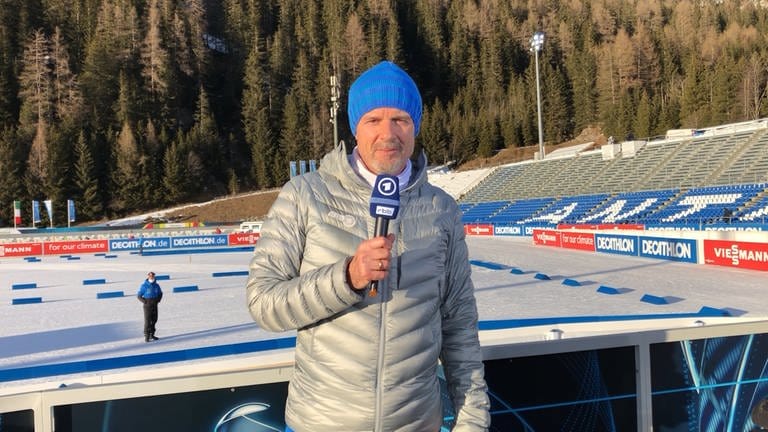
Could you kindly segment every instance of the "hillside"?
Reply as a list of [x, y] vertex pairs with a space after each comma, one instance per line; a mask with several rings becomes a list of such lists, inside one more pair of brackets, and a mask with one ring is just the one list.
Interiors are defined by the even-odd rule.
[[[163, 213], [166, 219], [180, 222], [185, 221], [216, 223], [237, 223], [244, 220], [255, 220], [262, 219], [267, 213], [278, 193], [279, 189], [267, 190], [269, 191], [249, 192], [229, 197], [225, 197], [209, 202], [178, 207]], [[502, 149], [494, 157], [474, 159], [459, 167], [458, 171], [463, 171], [500, 165], [532, 159], [539, 146], [532, 146]], [[554, 146], [548, 145], [544, 148], [548, 153], [560, 148], [592, 142], [599, 146], [606, 142], [606, 138], [599, 128], [587, 128], [578, 136], [572, 140]]]

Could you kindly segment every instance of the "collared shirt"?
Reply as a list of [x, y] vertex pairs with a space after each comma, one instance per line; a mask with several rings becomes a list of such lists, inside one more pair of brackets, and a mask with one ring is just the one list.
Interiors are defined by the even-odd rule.
[[[355, 146], [352, 152], [348, 157], [352, 169], [372, 187], [374, 185], [377, 175], [373, 173], [368, 169], [360, 156], [357, 145]], [[412, 171], [412, 163], [408, 158], [406, 165], [401, 173], [397, 175], [399, 186], [401, 191], [407, 187], [409, 183]]]

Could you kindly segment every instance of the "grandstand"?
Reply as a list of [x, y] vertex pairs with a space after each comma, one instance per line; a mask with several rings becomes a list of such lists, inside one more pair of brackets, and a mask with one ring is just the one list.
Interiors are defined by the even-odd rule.
[[[551, 226], [560, 223], [636, 223], [661, 227], [699, 226], [716, 223], [743, 224], [765, 222], [768, 214], [768, 118], [753, 121], [700, 129], [670, 131], [666, 138], [650, 141], [630, 141], [594, 149], [592, 145], [582, 145], [550, 155], [545, 159], [519, 162], [481, 171], [474, 185], [459, 193], [453, 192], [461, 206], [465, 223], [517, 224], [530, 223]], [[444, 188], [444, 178], [431, 177], [432, 181]]]

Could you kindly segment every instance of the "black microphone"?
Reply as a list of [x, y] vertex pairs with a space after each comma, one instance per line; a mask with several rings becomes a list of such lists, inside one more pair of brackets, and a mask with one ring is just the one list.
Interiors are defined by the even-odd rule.
[[[399, 183], [397, 177], [384, 174], [379, 174], [375, 181], [370, 202], [370, 215], [375, 218], [374, 237], [384, 236], [388, 235], [389, 221], [396, 218], [398, 213], [400, 204], [399, 191]], [[370, 281], [369, 288], [369, 296], [377, 296], [379, 280]]]

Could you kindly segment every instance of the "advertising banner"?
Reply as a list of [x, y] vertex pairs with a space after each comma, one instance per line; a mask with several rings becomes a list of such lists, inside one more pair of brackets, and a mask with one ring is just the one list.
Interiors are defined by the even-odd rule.
[[33, 227], [36, 223], [40, 223], [42, 221], [40, 211], [39, 201], [33, 200], [32, 203], [32, 217]]
[[504, 226], [494, 225], [494, 236], [524, 236], [524, 226], [520, 225], [514, 225]]
[[587, 233], [569, 232], [565, 231], [561, 233], [561, 244], [563, 248], [595, 252], [595, 235], [592, 233]]
[[535, 229], [533, 232], [533, 240], [534, 244], [539, 245], [552, 246], [557, 247], [561, 247], [562, 243], [561, 237], [561, 233], [555, 230], [551, 230]]
[[563, 230], [567, 229], [571, 229], [590, 230], [594, 231], [601, 230], [638, 230], [640, 231], [644, 230], [645, 226], [641, 224], [559, 224], [557, 228]]
[[68, 222], [72, 222], [76, 221], [76, 213], [74, 200], [69, 199], [67, 200], [68, 218]]
[[224, 234], [218, 235], [193, 236], [171, 237], [171, 248], [183, 248], [220, 247], [227, 246], [228, 236]]
[[634, 256], [638, 255], [638, 236], [595, 234], [596, 251], [605, 253], [625, 255]]
[[651, 237], [640, 237], [640, 256], [649, 258], [653, 258], [680, 262], [697, 263], [698, 257], [696, 240], [690, 239]]
[[133, 238], [113, 239], [109, 241], [109, 245], [110, 251], [116, 252], [117, 251], [153, 250], [166, 249], [170, 248], [170, 237], [151, 237], [149, 238]]
[[36, 242], [38, 243], [12, 243], [0, 244], [0, 257], [10, 257], [33, 256], [41, 255], [43, 250], [43, 243]]
[[109, 244], [107, 239], [100, 239], [98, 240], [66, 241], [47, 242], [43, 244], [43, 250], [45, 255], [55, 255], [77, 253], [86, 253], [109, 252]]
[[228, 236], [228, 244], [231, 246], [247, 245], [251, 245], [256, 244], [259, 238], [260, 234], [258, 233], [230, 233]]
[[768, 271], [768, 244], [762, 243], [730, 241], [728, 240], [704, 240], [704, 262], [708, 264], [756, 270]]
[[491, 236], [494, 234], [494, 230], [493, 225], [489, 224], [465, 224], [465, 235], [486, 236]]

